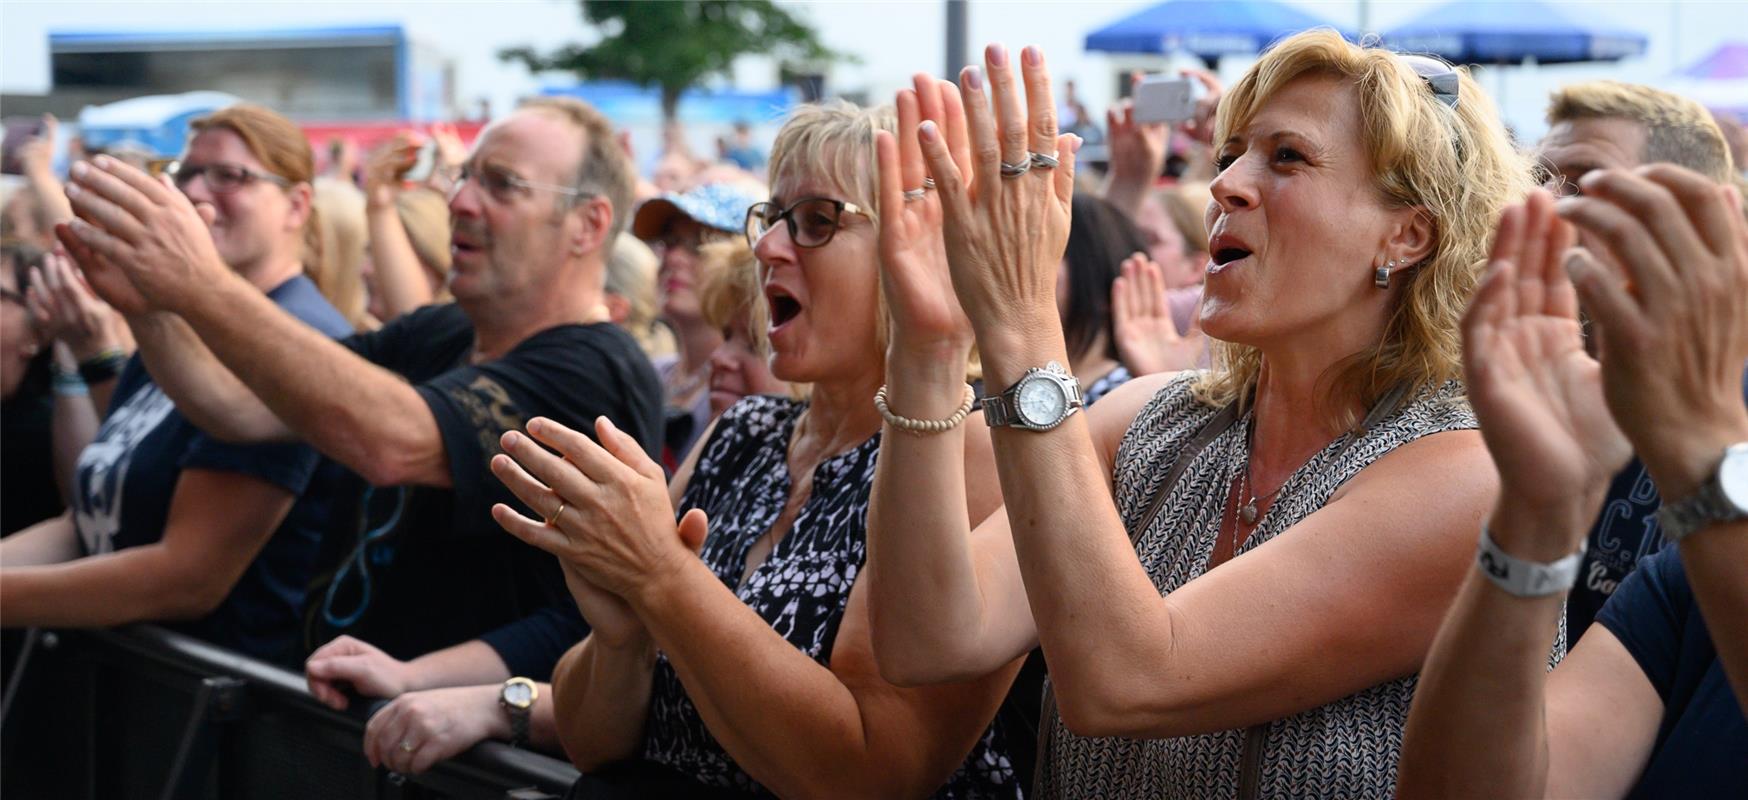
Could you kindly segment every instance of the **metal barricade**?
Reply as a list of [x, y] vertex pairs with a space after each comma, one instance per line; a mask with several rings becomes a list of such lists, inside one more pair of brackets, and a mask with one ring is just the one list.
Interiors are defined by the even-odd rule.
[[111, 630], [43, 631], [8, 640], [10, 666], [0, 716], [0, 783], [7, 798], [172, 798], [176, 800], [312, 798], [407, 800], [446, 798], [489, 800], [535, 800], [560, 798], [579, 775], [569, 763], [493, 741], [483, 742], [421, 775], [403, 776], [369, 766], [360, 752], [366, 711], [335, 712], [310, 696], [301, 675], [162, 628], [144, 625]]

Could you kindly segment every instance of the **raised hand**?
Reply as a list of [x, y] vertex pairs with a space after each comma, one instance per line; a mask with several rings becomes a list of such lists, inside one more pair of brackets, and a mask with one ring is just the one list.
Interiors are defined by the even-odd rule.
[[1199, 328], [1199, 313], [1192, 319], [1189, 330], [1180, 335], [1172, 318], [1161, 268], [1144, 253], [1137, 252], [1124, 260], [1112, 288], [1112, 308], [1115, 342], [1121, 363], [1135, 376], [1182, 370], [1193, 368], [1206, 346], [1206, 341]]
[[467, 157], [467, 149], [454, 125], [447, 123], [437, 123], [431, 127], [430, 134], [435, 146], [433, 167], [425, 182], [429, 187], [447, 195]]
[[403, 176], [416, 164], [419, 149], [424, 145], [424, 138], [415, 132], [403, 131], [375, 148], [367, 155], [363, 172], [364, 188], [367, 200], [373, 207], [382, 208], [392, 206], [403, 188]]
[[130, 339], [124, 323], [114, 309], [97, 297], [75, 270], [64, 252], [58, 249], [44, 257], [42, 265], [31, 269], [31, 284], [26, 294], [26, 303], [37, 329], [67, 346], [77, 360], [85, 361], [108, 349], [122, 346]]
[[501, 503], [491, 509], [495, 520], [511, 534], [559, 558], [583, 616], [602, 639], [621, 644], [643, 634], [643, 627], [627, 600], [682, 568], [687, 560], [695, 561], [706, 530], [703, 511], [694, 510], [677, 526], [661, 468], [648, 458], [638, 443], [603, 417], [595, 425], [601, 445], [582, 434], [543, 417], [529, 421], [527, 435], [509, 431], [500, 440], [506, 454], [492, 458], [492, 471], [524, 503], [553, 522], [531, 519]]
[[[207, 218], [164, 175], [155, 180], [138, 169], [101, 154], [91, 161], [74, 165], [66, 193], [78, 218], [57, 233], [100, 296], [125, 313], [133, 313], [140, 301], [174, 312], [219, 281], [234, 278], [234, 273], [223, 263], [211, 239]], [[120, 271], [137, 292], [137, 300], [115, 276]]]
[[1575, 237], [1571, 226], [1554, 215], [1551, 195], [1537, 189], [1523, 205], [1508, 208], [1500, 218], [1488, 270], [1463, 319], [1464, 365], [1469, 397], [1501, 478], [1501, 507], [1564, 523], [1530, 527], [1558, 540], [1520, 544], [1513, 554], [1550, 560], [1575, 550], [1612, 477], [1626, 462], [1631, 453], [1603, 398], [1600, 365], [1585, 352], [1578, 321], [1576, 296], [1562, 266]]
[[1559, 214], [1594, 235], [1601, 252], [1573, 260], [1573, 277], [1601, 339], [1603, 386], [1611, 409], [1666, 498], [1687, 497], [1715, 468], [1724, 446], [1748, 438], [1748, 411], [1744, 410], [1741, 380], [1748, 353], [1748, 224], [1744, 220], [1740, 193], [1693, 172], [1666, 163], [1633, 170], [1594, 171], [1580, 181], [1584, 195], [1560, 201]]
[[1214, 133], [1214, 121], [1219, 102], [1223, 94], [1223, 87], [1218, 78], [1212, 73], [1201, 69], [1188, 68], [1180, 70], [1180, 75], [1194, 79], [1201, 84], [1204, 90], [1202, 96], [1196, 100], [1195, 115], [1192, 119], [1179, 124], [1178, 129], [1194, 140], [1204, 145], [1212, 145]]
[[[1019, 355], [1040, 332], [1060, 331], [1054, 292], [1057, 274], [1067, 240], [1078, 136], [1058, 135], [1049, 77], [1039, 50], [1028, 47], [1023, 53], [1024, 96], [1005, 48], [994, 44], [985, 50], [989, 94], [993, 94], [993, 114], [982, 71], [969, 67], [961, 74], [960, 93], [967, 120], [967, 141], [953, 140], [953, 131], [926, 120], [918, 132], [925, 160], [937, 183], [946, 224], [945, 237], [954, 291], [973, 326], [987, 366], [1031, 358]], [[1036, 165], [1021, 169], [1039, 156], [1059, 161], [1054, 167]], [[1003, 175], [1003, 163], [1019, 174]], [[1061, 350], [1060, 343], [1043, 347]], [[1014, 377], [997, 373], [998, 380]]]
[[[1124, 98], [1107, 109], [1107, 127], [1106, 140], [1109, 151], [1109, 181], [1113, 189], [1121, 189], [1128, 193], [1138, 193], [1151, 186], [1161, 173], [1166, 159], [1170, 128], [1164, 123], [1144, 123], [1135, 121], [1133, 101]], [[1132, 74], [1132, 81], [1137, 84], [1145, 77], [1140, 71]], [[1126, 202], [1119, 202], [1125, 209], [1133, 213]]]
[[919, 73], [914, 80], [915, 87], [897, 93], [898, 136], [881, 131], [876, 134], [880, 199], [883, 212], [879, 244], [883, 290], [895, 322], [889, 346], [893, 359], [906, 352], [928, 357], [939, 355], [963, 364], [972, 339], [971, 326], [953, 291], [942, 229], [942, 209], [937, 193], [924, 184], [928, 175], [917, 134], [920, 121], [927, 119], [941, 129], [964, 132], [965, 118], [958, 94], [952, 85]]

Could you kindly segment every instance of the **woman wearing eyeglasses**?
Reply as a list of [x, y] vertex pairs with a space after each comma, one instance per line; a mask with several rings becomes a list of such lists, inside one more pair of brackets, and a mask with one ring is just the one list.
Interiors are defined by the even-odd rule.
[[926, 122], [922, 143], [946, 213], [950, 274], [912, 277], [913, 292], [887, 292], [895, 314], [915, 321], [896, 330], [886, 385], [892, 413], [936, 421], [950, 414], [961, 388], [941, 370], [977, 341], [991, 396], [984, 406], [1007, 507], [974, 529], [957, 486], [964, 432], [887, 439], [869, 530], [875, 648], [884, 674], [906, 685], [984, 676], [1040, 643], [1050, 672], [1036, 793], [1048, 797], [1386, 797], [1391, 794], [1415, 675], [1471, 558], [1497, 481], [1460, 385], [1458, 323], [1499, 210], [1529, 188], [1529, 171], [1473, 80], [1437, 64], [1442, 86], [1400, 57], [1318, 30], [1279, 42], [1221, 100], [1214, 139], [1218, 170], [1206, 214], [1213, 245], [1201, 308], [1203, 331], [1216, 340], [1213, 370], [1136, 378], [1080, 414], [1052, 289], [1068, 231], [1076, 140], [1058, 137], [1042, 54], [993, 48], [962, 80], [971, 135]]
[[[906, 689], [881, 679], [871, 650], [869, 607], [858, 585], [866, 554], [866, 510], [882, 439], [875, 397], [883, 375], [888, 324], [880, 287], [881, 262], [945, 259], [938, 232], [928, 235], [911, 215], [922, 204], [902, 199], [892, 113], [840, 105], [800, 109], [778, 135], [771, 157], [772, 199], [748, 210], [747, 236], [762, 268], [774, 376], [812, 385], [811, 399], [749, 395], [724, 411], [667, 488], [658, 467], [611, 425], [598, 425], [600, 445], [546, 420], [531, 420], [528, 436], [509, 434], [493, 469], [515, 492], [552, 521], [528, 519], [501, 505], [493, 512], [508, 531], [559, 556], [593, 634], [561, 661], [553, 680], [560, 739], [585, 776], [572, 794], [586, 798], [629, 787], [645, 795], [868, 796], [1016, 797], [1028, 775], [1010, 759], [1009, 742], [989, 725], [1019, 662], [953, 685]], [[898, 116], [914, 132], [919, 102], [909, 90], [899, 99]], [[970, 486], [975, 515], [995, 507], [993, 486]], [[903, 184], [921, 187], [921, 160], [912, 138]], [[939, 85], [923, 77], [924, 105], [939, 105]], [[876, 169], [876, 136], [884, 139]], [[964, 380], [963, 357], [953, 369]]]
[[[326, 498], [339, 471], [304, 444], [236, 445], [218, 441], [199, 431], [154, 383], [140, 355], [104, 368], [120, 374], [98, 436], [80, 455], [71, 512], [0, 540], [0, 600], [6, 626], [108, 626], [137, 621], [172, 621], [187, 632], [260, 658], [295, 664], [295, 639], [300, 609], [326, 519]], [[313, 158], [300, 129], [275, 112], [240, 104], [193, 123], [195, 134], [172, 174], [176, 184], [209, 215], [212, 239], [227, 264], [291, 313], [332, 337], [348, 336], [352, 328], [304, 275], [301, 260], [313, 231], [311, 197]], [[136, 326], [182, 324], [135, 308], [120, 308]]]

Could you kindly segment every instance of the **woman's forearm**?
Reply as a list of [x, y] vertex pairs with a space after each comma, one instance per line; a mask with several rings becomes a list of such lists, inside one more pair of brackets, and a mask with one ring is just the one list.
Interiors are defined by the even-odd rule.
[[[58, 516], [44, 520], [0, 539], [0, 566], [7, 569], [65, 562], [79, 557], [80, 549], [71, 510]], [[10, 613], [9, 609], [0, 608], [0, 617]]]
[[[655, 646], [646, 636], [625, 644], [609, 644], [593, 634], [567, 652], [555, 666], [551, 687], [553, 736], [575, 766], [585, 773], [610, 763], [635, 757], [642, 743], [653, 682]], [[533, 724], [537, 744], [540, 740], [539, 728], [543, 726], [538, 706]]]
[[[1542, 797], [1546, 790], [1549, 758], [1545, 703], [1548, 658], [1563, 610], [1564, 593], [1534, 599], [1508, 595], [1472, 566], [1435, 640], [1419, 678], [1408, 722], [1397, 787], [1400, 796]], [[1518, 543], [1548, 537], [1534, 528], [1546, 525], [1525, 514], [1496, 513], [1491, 527], [1496, 541], [1527, 558], [1534, 557]], [[1520, 535], [1511, 528], [1529, 529]]]
[[385, 322], [434, 301], [431, 287], [395, 205], [391, 204], [373, 205], [367, 212], [370, 239], [369, 246], [376, 278], [376, 289], [381, 293]]
[[[1006, 658], [982, 665], [976, 657], [984, 610], [971, 548], [965, 489], [965, 431], [961, 428], [919, 437], [887, 426], [884, 430], [868, 515], [868, 556], [865, 575], [869, 585], [875, 652], [884, 676], [901, 685], [967, 678], [987, 673]], [[893, 413], [918, 419], [940, 419], [951, 415], [964, 400], [963, 370], [947, 359], [913, 365], [895, 357], [888, 365], [888, 403]]]

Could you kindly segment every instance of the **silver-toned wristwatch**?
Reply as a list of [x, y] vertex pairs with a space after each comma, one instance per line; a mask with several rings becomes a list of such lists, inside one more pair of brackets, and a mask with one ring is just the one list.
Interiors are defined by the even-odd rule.
[[991, 427], [1012, 427], [1035, 431], [1049, 430], [1059, 425], [1083, 406], [1079, 383], [1059, 362], [1051, 361], [1044, 366], [1031, 368], [1009, 388], [999, 394], [982, 398], [985, 421]]
[[1664, 502], [1657, 515], [1664, 534], [1670, 542], [1678, 543], [1689, 535], [1717, 523], [1748, 519], [1748, 441], [1728, 446], [1710, 478], [1692, 495], [1673, 502]]

